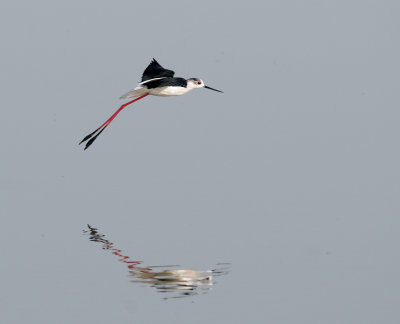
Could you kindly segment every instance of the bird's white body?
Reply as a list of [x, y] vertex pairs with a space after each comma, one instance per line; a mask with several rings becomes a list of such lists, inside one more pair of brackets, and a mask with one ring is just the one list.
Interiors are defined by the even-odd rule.
[[158, 96], [179, 96], [184, 94], [194, 89], [199, 88], [204, 88], [204, 82], [199, 79], [199, 81], [195, 82], [188, 80], [186, 87], [178, 86], [167, 86], [149, 89], [146, 87], [146, 83], [155, 80], [163, 78], [156, 78], [154, 79], [148, 80], [144, 82], [139, 83], [139, 84], [136, 88], [132, 90], [120, 97], [121, 99], [125, 99], [137, 97], [143, 95], [147, 93], [151, 95]]
[[148, 89], [144, 87], [140, 86], [139, 86], [120, 97], [121, 99], [125, 99], [137, 97], [145, 94], [148, 93], [151, 95], [158, 96], [178, 96], [182, 95], [193, 89], [188, 88], [171, 86], [159, 87], [161, 88]]
[[150, 91], [148, 92], [152, 95], [159, 96], [179, 96], [184, 94], [193, 89], [194, 88], [187, 88], [175, 86], [165, 86], [167, 87], [162, 87], [153, 89], [149, 89]]

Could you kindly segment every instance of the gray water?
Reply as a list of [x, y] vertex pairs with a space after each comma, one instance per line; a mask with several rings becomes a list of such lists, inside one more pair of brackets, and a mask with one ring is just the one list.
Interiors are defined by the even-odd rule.
[[[395, 1], [203, 1], [199, 2], [71, 1], [38, 1], [3, 1], [0, 5], [1, 64], [0, 75], [2, 123], [0, 130], [1, 145], [0, 228], [1, 257], [0, 278], [0, 323], [398, 323], [399, 279], [399, 134], [399, 101], [400, 49], [398, 37], [400, 4]], [[163, 66], [176, 71], [176, 76], [202, 78], [207, 85], [223, 90], [223, 94], [203, 89], [173, 98], [147, 97], [124, 110], [86, 152], [77, 142], [104, 122], [123, 102], [117, 98], [137, 85], [142, 73], [154, 56]]]

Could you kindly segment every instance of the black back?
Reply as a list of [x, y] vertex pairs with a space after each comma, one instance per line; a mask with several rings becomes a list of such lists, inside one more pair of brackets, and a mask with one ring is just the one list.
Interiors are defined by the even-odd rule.
[[187, 87], [187, 83], [186, 79], [182, 78], [165, 77], [165, 78], [150, 81], [143, 84], [143, 86], [147, 87], [149, 89], [161, 87], [170, 86]]
[[173, 77], [174, 75], [174, 71], [166, 69], [164, 69], [153, 57], [153, 59], [149, 65], [145, 70], [143, 73], [141, 82], [148, 80], [161, 77]]

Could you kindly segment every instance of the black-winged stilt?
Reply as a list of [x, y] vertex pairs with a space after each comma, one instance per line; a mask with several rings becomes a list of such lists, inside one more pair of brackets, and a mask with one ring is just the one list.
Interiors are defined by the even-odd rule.
[[136, 88], [121, 96], [121, 99], [135, 98], [135, 99], [124, 104], [105, 122], [93, 132], [85, 137], [79, 144], [88, 141], [84, 149], [86, 150], [113, 120], [117, 116], [119, 112], [127, 106], [149, 95], [162, 96], [177, 96], [182, 95], [196, 88], [205, 88], [220, 92], [222, 91], [206, 86], [202, 80], [198, 78], [192, 78], [186, 79], [178, 77], [173, 77], [175, 72], [164, 68], [153, 58], [153, 59], [143, 73], [141, 81]]

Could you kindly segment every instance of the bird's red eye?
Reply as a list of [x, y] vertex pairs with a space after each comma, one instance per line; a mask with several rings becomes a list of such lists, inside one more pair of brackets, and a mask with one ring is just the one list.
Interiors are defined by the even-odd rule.
[[197, 84], [200, 85], [201, 83], [201, 81], [197, 81]]

